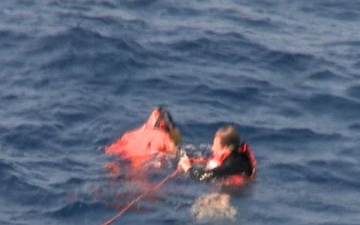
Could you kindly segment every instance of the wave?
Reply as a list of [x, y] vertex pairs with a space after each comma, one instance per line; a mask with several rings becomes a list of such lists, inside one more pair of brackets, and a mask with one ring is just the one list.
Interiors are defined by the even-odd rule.
[[[27, 53], [35, 56], [31, 59], [36, 61], [42, 71], [47, 71], [48, 74], [52, 71], [67, 71], [65, 74], [74, 80], [74, 74], [81, 77], [93, 75], [92, 79], [100, 80], [98, 77], [99, 73], [110, 78], [112, 74], [116, 71], [116, 73], [125, 72], [132, 68], [145, 68], [153, 64], [146, 60], [147, 51], [141, 45], [134, 40], [126, 37], [118, 38], [103, 35], [99, 32], [78, 26], [69, 28], [52, 35], [40, 38]], [[83, 73], [91, 68], [92, 73]], [[95, 67], [92, 65], [98, 65]]]
[[287, 73], [291, 72], [293, 73], [296, 72], [301, 72], [305, 71], [309, 68], [311, 68], [315, 66], [317, 61], [319, 61], [314, 55], [302, 53], [293, 53], [285, 51], [275, 50], [268, 50], [263, 56], [261, 61], [267, 64], [266, 65], [266, 66], [277, 71], [279, 71], [282, 73], [286, 73], [287, 77], [289, 74]]
[[360, 85], [354, 85], [350, 87], [346, 90], [346, 93], [348, 96], [353, 98], [359, 101], [360, 101]]
[[[265, 169], [270, 170], [271, 170], [272, 176], [275, 174], [281, 174], [281, 178], [275, 178], [278, 179], [285, 180], [288, 182], [300, 182], [306, 179], [306, 172], [308, 169], [306, 165], [298, 163], [291, 162], [285, 163], [287, 162], [276, 162], [278, 163], [274, 163], [267, 168]], [[269, 174], [268, 172], [264, 172], [264, 173]]]
[[339, 74], [328, 69], [324, 69], [324, 70], [317, 71], [309, 75], [309, 79], [313, 81], [328, 81], [335, 82], [342, 81], [343, 79]]
[[42, 204], [50, 204], [54, 198], [60, 197], [57, 193], [48, 188], [47, 185], [41, 185], [31, 174], [24, 166], [25, 165], [18, 166], [13, 163], [6, 162], [5, 160], [0, 160], [1, 190], [7, 194], [2, 197], [6, 198], [10, 202], [16, 202], [16, 204], [28, 205], [32, 205], [36, 202], [41, 205]]
[[[256, 63], [256, 56], [265, 49], [257, 44], [252, 42], [240, 33], [234, 32], [227, 32], [223, 33], [217, 32], [206, 32], [204, 37], [195, 37], [188, 39], [182, 39], [178, 41], [171, 43], [166, 44], [172, 51], [177, 52], [182, 52], [188, 56], [185, 59], [190, 60], [194, 63], [204, 63], [209, 60], [211, 61], [216, 60], [217, 64], [222, 63], [230, 64], [243, 63]], [[182, 58], [184, 61], [184, 56]]]
[[30, 37], [27, 33], [13, 30], [11, 29], [6, 29], [2, 28], [1, 30], [0, 28], [0, 47], [4, 50], [6, 50], [8, 48], [12, 48], [18, 46], [20, 42], [27, 41]]
[[45, 148], [49, 149], [53, 148], [52, 142], [56, 139], [59, 134], [59, 124], [48, 124], [44, 123], [42, 124], [32, 123], [28, 123], [24, 122], [24, 123], [17, 125], [13, 127], [8, 127], [6, 132], [1, 135], [1, 138], [7, 146], [13, 146], [15, 149], [22, 150], [26, 149], [30, 151], [34, 151]]
[[104, 211], [104, 207], [100, 202], [96, 202], [84, 200], [77, 200], [73, 202], [65, 204], [59, 207], [51, 209], [44, 213], [50, 216], [58, 218], [70, 218], [75, 216], [77, 217], [92, 212], [97, 214], [103, 211]]
[[316, 184], [323, 185], [331, 186], [335, 188], [340, 189], [343, 191], [347, 190], [357, 190], [360, 186], [360, 182], [358, 182], [355, 175], [359, 172], [358, 165], [355, 163], [345, 159], [340, 159], [338, 160], [313, 160], [308, 162], [309, 167], [306, 173], [306, 179], [311, 182]]
[[278, 129], [260, 128], [256, 128], [256, 133], [252, 135], [253, 141], [258, 143], [267, 142], [272, 142], [279, 143], [277, 142], [286, 143], [297, 143], [300, 139], [302, 143], [303, 142], [326, 141], [331, 141], [340, 140], [344, 137], [339, 133], [324, 133], [316, 132], [308, 128], [288, 128]]
[[358, 114], [356, 113], [360, 111], [360, 102], [348, 99], [340, 96], [336, 96], [331, 94], [314, 94], [306, 98], [298, 99], [298, 103], [301, 104], [303, 109], [309, 112], [313, 113], [317, 115], [329, 115], [336, 118], [343, 120], [352, 120], [358, 118]]
[[348, 21], [356, 21], [359, 17], [360, 19], [359, 9], [359, 5], [355, 2], [350, 1], [345, 3], [346, 4], [340, 4], [334, 1], [318, 1], [316, 2], [306, 3], [306, 4], [300, 7], [300, 10], [305, 12], [308, 13], [313, 13], [318, 16], [326, 18], [333, 19]]

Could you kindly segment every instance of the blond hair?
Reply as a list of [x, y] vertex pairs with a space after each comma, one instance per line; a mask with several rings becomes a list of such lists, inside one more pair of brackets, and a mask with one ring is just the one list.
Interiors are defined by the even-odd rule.
[[220, 141], [223, 146], [227, 146], [231, 148], [232, 150], [236, 150], [240, 145], [241, 140], [240, 137], [240, 136], [234, 126], [230, 125], [226, 125], [218, 129], [215, 134], [215, 137], [219, 137], [221, 141]]

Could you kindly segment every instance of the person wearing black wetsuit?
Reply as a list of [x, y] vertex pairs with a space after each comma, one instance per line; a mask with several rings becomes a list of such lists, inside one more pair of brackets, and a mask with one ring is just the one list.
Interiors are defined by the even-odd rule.
[[190, 160], [186, 157], [181, 158], [179, 162], [179, 166], [181, 169], [192, 177], [200, 181], [207, 181], [215, 179], [221, 179], [229, 177], [233, 175], [239, 175], [245, 178], [251, 178], [255, 176], [256, 161], [253, 153], [246, 143], [240, 143], [240, 137], [233, 126], [223, 126], [215, 134], [212, 149], [213, 154], [204, 168], [196, 168], [191, 165]]

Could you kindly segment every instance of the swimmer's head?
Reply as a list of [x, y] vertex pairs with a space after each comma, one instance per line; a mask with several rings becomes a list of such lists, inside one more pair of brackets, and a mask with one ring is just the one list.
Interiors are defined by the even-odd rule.
[[230, 150], [233, 151], [237, 150], [239, 148], [241, 141], [240, 136], [234, 126], [230, 125], [229, 125], [219, 128], [215, 134], [215, 138], [218, 139], [219, 139], [219, 143], [220, 145], [225, 147], [229, 147]]
[[169, 111], [164, 108], [164, 107], [161, 106], [154, 108], [149, 118], [147, 123], [147, 127], [153, 128], [157, 128], [163, 130], [168, 133], [176, 145], [179, 145], [181, 142], [181, 135], [179, 131], [176, 127], [173, 119]]

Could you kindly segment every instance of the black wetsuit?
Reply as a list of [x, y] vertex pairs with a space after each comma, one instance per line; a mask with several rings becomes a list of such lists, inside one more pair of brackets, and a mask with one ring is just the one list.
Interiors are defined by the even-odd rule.
[[240, 175], [248, 177], [251, 176], [254, 171], [252, 164], [247, 151], [243, 152], [238, 151], [234, 151], [227, 157], [226, 157], [221, 165], [215, 168], [210, 170], [206, 170], [201, 168], [195, 168], [191, 167], [187, 173], [192, 177], [200, 181], [207, 181], [215, 179], [224, 178], [233, 175]]

